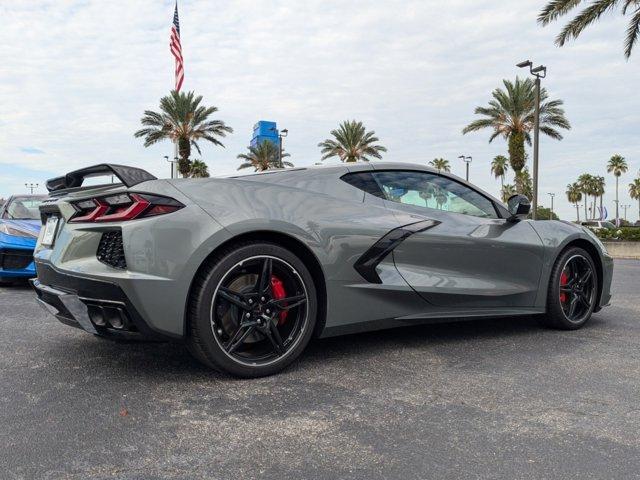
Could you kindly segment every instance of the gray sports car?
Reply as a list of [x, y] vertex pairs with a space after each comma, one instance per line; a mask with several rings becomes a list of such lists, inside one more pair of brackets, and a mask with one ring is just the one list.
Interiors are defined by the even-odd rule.
[[[47, 182], [51, 197], [40, 206], [43, 225], [35, 253], [38, 278], [32, 282], [40, 302], [62, 322], [96, 335], [115, 338], [174, 339], [184, 341], [195, 357], [209, 366], [244, 378], [277, 373], [301, 354], [311, 338], [438, 321], [504, 316], [537, 315], [544, 324], [561, 329], [577, 329], [609, 301], [613, 262], [600, 241], [587, 229], [563, 221], [526, 221], [529, 203], [525, 196], [513, 196], [506, 205], [476, 187], [452, 175], [418, 165], [391, 163], [365, 163], [281, 170], [224, 178], [160, 180], [141, 169], [106, 164], [75, 171]], [[115, 175], [122, 183], [83, 187], [88, 177]]]

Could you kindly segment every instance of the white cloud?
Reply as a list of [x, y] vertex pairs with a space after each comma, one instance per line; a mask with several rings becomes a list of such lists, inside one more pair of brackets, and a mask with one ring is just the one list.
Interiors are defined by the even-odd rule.
[[[543, 81], [552, 96], [564, 99], [573, 128], [562, 142], [542, 139], [540, 193], [555, 191], [560, 212], [569, 219], [574, 212], [563, 199], [564, 186], [583, 172], [605, 175], [609, 181], [605, 201], [612, 206], [613, 180], [603, 166], [614, 152], [628, 157], [634, 175], [640, 166], [638, 76], [637, 55], [627, 63], [622, 56], [623, 18], [609, 16], [574, 43], [559, 50], [552, 43], [560, 24], [544, 29], [536, 25], [539, 0], [513, 2], [483, 1], [271, 1], [180, 1], [181, 26], [186, 68], [185, 88], [195, 90], [220, 109], [218, 116], [236, 129], [223, 149], [205, 146], [202, 154], [214, 173], [233, 172], [238, 163], [234, 157], [247, 146], [254, 122], [270, 118], [291, 131], [285, 145], [297, 165], [313, 164], [320, 158], [317, 145], [341, 119], [359, 118], [375, 131], [389, 149], [387, 159], [425, 163], [436, 156], [449, 158], [460, 175], [464, 167], [456, 158], [462, 153], [473, 155], [472, 180], [495, 194], [499, 185], [489, 174], [490, 158], [507, 150], [501, 139], [489, 145], [487, 132], [461, 136], [460, 129], [473, 118], [474, 107], [485, 103], [502, 79], [525, 73], [513, 66], [526, 57], [549, 66], [549, 77]], [[173, 1], [15, 1], [0, 7], [0, 194], [7, 195], [13, 187], [32, 179], [2, 181], [19, 167], [49, 175], [103, 161], [139, 165], [160, 176], [169, 171], [162, 157], [172, 152], [169, 144], [145, 148], [132, 135], [144, 110], [157, 107], [158, 98], [172, 87], [173, 64], [167, 47]], [[634, 204], [623, 188], [622, 203]], [[35, 156], [24, 149], [39, 149], [46, 153]], [[631, 180], [631, 172], [621, 181], [624, 186]]]

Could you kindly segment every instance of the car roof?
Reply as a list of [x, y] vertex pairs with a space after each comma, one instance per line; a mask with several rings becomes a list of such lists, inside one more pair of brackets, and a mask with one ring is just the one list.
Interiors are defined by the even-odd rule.
[[371, 162], [354, 162], [335, 164], [324, 164], [305, 167], [299, 167], [279, 169], [272, 169], [261, 172], [253, 172], [242, 174], [226, 175], [217, 178], [245, 178], [249, 177], [253, 180], [259, 180], [259, 176], [269, 176], [281, 174], [294, 174], [298, 171], [301, 176], [307, 174], [312, 175], [317, 172], [333, 173], [337, 176], [342, 176], [343, 174], [368, 171], [403, 170], [415, 170], [428, 172], [447, 177], [459, 183], [463, 184], [485, 196], [504, 208], [506, 208], [505, 204], [499, 199], [495, 197], [478, 186], [469, 182], [464, 179], [449, 172], [440, 171], [430, 166], [422, 164], [405, 162], [373, 161]]
[[[304, 167], [300, 167], [277, 169], [270, 169], [265, 171], [241, 173], [226, 175], [222, 175], [217, 178], [238, 178], [250, 176], [257, 176], [272, 175], [280, 173], [300, 172], [307, 171], [311, 172], [318, 171], [329, 172], [334, 171], [337, 173], [342, 172], [346, 173], [351, 172], [374, 170], [419, 170], [437, 173], [439, 172], [432, 167], [415, 163], [401, 162], [384, 162], [375, 161], [371, 162], [352, 162], [337, 164], [318, 164]], [[452, 174], [439, 173], [454, 177]]]

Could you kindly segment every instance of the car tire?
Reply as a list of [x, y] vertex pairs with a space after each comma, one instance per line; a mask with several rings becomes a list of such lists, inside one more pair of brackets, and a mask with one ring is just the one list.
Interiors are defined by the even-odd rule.
[[187, 347], [194, 357], [207, 366], [238, 377], [249, 378], [265, 376], [279, 372], [293, 362], [304, 350], [313, 335], [318, 308], [317, 294], [312, 276], [302, 261], [290, 251], [276, 244], [265, 242], [247, 242], [219, 252], [202, 267], [194, 280], [189, 305]]
[[557, 329], [570, 330], [579, 329], [589, 321], [596, 307], [598, 297], [599, 281], [595, 264], [590, 254], [582, 248], [572, 247], [563, 252], [556, 261], [552, 270], [548, 289], [546, 314], [539, 319], [546, 326]]

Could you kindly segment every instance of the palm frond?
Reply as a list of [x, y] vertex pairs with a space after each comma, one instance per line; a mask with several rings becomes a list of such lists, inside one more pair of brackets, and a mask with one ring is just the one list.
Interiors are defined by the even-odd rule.
[[239, 170], [247, 168], [254, 167], [254, 164], [251, 162], [244, 162], [246, 163], [242, 163], [237, 169]]
[[546, 25], [568, 12], [580, 4], [583, 0], [552, 0], [543, 8], [538, 17], [538, 22], [543, 25]]
[[[624, 54], [626, 59], [630, 58], [631, 53], [636, 42], [640, 34], [640, 7], [639, 5], [634, 15], [633, 15], [626, 32], [625, 45], [625, 49]], [[630, 3], [632, 2], [628, 0], [624, 8], [625, 12]], [[635, 3], [637, 4], [637, 0]]]
[[197, 142], [195, 140], [191, 140], [191, 146], [195, 148], [199, 155], [201, 155], [201, 151], [199, 146]]
[[556, 38], [555, 43], [559, 46], [563, 46], [568, 40], [577, 38], [581, 34], [583, 30], [596, 21], [601, 17], [601, 15], [610, 10], [620, 1], [618, 0], [596, 0], [584, 9], [572, 20], [563, 28]]
[[563, 136], [555, 129], [550, 126], [546, 125], [541, 125], [540, 128], [540, 132], [541, 132], [550, 137], [556, 140], [562, 140]]

